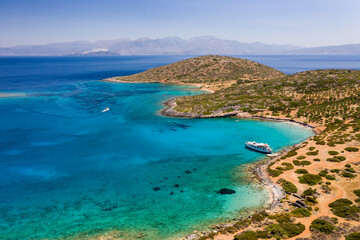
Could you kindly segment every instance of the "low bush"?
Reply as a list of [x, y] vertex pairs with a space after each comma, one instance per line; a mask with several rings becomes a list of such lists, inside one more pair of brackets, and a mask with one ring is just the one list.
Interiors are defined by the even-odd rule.
[[340, 162], [346, 160], [346, 157], [342, 156], [335, 156], [332, 158], [327, 158], [327, 161], [334, 162]]
[[281, 170], [275, 169], [277, 170], [272, 169], [269, 167], [267, 167], [267, 171], [269, 175], [269, 176], [273, 177], [277, 177], [283, 173], [283, 171]]
[[349, 152], [358, 152], [359, 150], [359, 148], [353, 147], [346, 147], [345, 150]]
[[337, 155], [340, 153], [336, 151], [328, 151], [328, 154], [331, 155]]
[[335, 226], [331, 223], [325, 220], [321, 219], [316, 219], [314, 220], [313, 220], [310, 226], [310, 231], [318, 231], [326, 234], [330, 234], [331, 233], [335, 230]]
[[239, 230], [247, 227], [251, 225], [251, 221], [247, 219], [244, 219], [240, 220], [234, 223], [236, 224], [232, 225]]
[[327, 170], [323, 170], [319, 172], [318, 175], [322, 177], [325, 177], [328, 173], [328, 171]]
[[302, 160], [304, 161], [301, 161], [301, 165], [304, 166], [312, 165], [311, 164], [311, 162], [306, 160]]
[[302, 155], [303, 156], [299, 156], [295, 159], [299, 160], [302, 160], [306, 158], [306, 157]]
[[294, 210], [290, 213], [293, 215], [297, 217], [307, 217], [311, 216], [311, 212], [308, 209], [304, 208], [299, 208]]
[[325, 178], [328, 180], [336, 180], [336, 177], [332, 175], [327, 175], [329, 174], [325, 175]]
[[256, 231], [256, 234], [258, 238], [263, 239], [268, 239], [272, 238], [272, 235], [267, 231]]
[[311, 164], [311, 162], [306, 160], [301, 161], [297, 160], [293, 160], [293, 164], [297, 166], [306, 166]]
[[293, 163], [295, 166], [300, 166], [301, 165], [301, 161], [297, 160], [294, 160]]
[[311, 156], [319, 155], [318, 154], [318, 150], [314, 151], [310, 151], [306, 153], [306, 155]]
[[257, 240], [258, 238], [257, 234], [253, 231], [245, 231], [241, 233], [234, 236], [234, 240]]
[[357, 177], [353, 174], [349, 172], [343, 172], [340, 174], [344, 177], [349, 178], [354, 178]]
[[344, 238], [347, 240], [359, 240], [360, 238], [360, 232], [353, 232], [355, 233], [351, 233]]
[[309, 150], [311, 151], [315, 149], [315, 147], [310, 147]]
[[321, 182], [322, 178], [321, 177], [317, 175], [311, 174], [308, 173], [298, 177], [299, 178], [299, 182], [303, 184], [314, 185], [319, 184], [317, 183]]
[[309, 172], [305, 169], [297, 169], [295, 172], [295, 173], [300, 174], [305, 174]]
[[314, 158], [313, 161], [320, 161], [320, 159], [318, 158]]
[[291, 193], [297, 193], [297, 191], [298, 191], [296, 186], [292, 183], [284, 179], [279, 179], [278, 182], [279, 182], [286, 192]]
[[360, 189], [356, 189], [358, 190], [354, 190], [353, 193], [360, 198]]
[[341, 198], [333, 202], [328, 205], [329, 207], [334, 208], [332, 207], [348, 206], [352, 205], [352, 201], [347, 199]]
[[275, 214], [277, 215], [273, 215], [269, 216], [269, 219], [273, 219], [277, 221], [279, 223], [284, 223], [291, 222], [290, 215], [288, 214]]
[[355, 216], [357, 216], [360, 211], [360, 209], [357, 207], [352, 205], [352, 201], [351, 201], [347, 199], [341, 198], [329, 204], [329, 206], [334, 215], [344, 218], [349, 218]]
[[306, 189], [303, 193], [304, 196], [308, 196], [312, 195], [317, 191], [311, 188], [307, 188], [309, 189]]
[[285, 171], [294, 169], [294, 167], [291, 163], [287, 163], [285, 162], [280, 164], [284, 166], [284, 169]]
[[300, 234], [305, 230], [305, 226], [303, 224], [299, 223], [296, 224], [292, 223], [282, 223], [278, 224], [274, 224], [270, 225], [265, 229], [275, 238], [278, 239], [287, 238], [291, 238], [296, 236]]
[[269, 214], [264, 211], [263, 211], [256, 213], [252, 215], [252, 218], [251, 218], [253, 222], [260, 222], [264, 220], [265, 218], [269, 216]]
[[345, 168], [345, 171], [353, 173], [357, 172], [354, 170], [356, 169], [354, 169], [350, 167], [351, 168]]

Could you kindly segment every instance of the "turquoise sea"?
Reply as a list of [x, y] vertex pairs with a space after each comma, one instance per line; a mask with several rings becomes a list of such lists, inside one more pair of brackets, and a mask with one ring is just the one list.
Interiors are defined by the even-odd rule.
[[[184, 119], [164, 117], [158, 114], [164, 101], [172, 97], [204, 93], [190, 87], [155, 84], [117, 84], [99, 81], [104, 78], [135, 73], [157, 66], [187, 58], [186, 56], [139, 56], [135, 57], [60, 57], [0, 58], [0, 92], [27, 92], [30, 96], [15, 98], [0, 98], [0, 239], [44, 239], [77, 238], [117, 230], [120, 237], [133, 238], [141, 231], [146, 239], [165, 239], [189, 233], [196, 229], [205, 229], [209, 224], [236, 216], [241, 209], [262, 206], [267, 200], [267, 192], [247, 182], [239, 168], [243, 165], [260, 159], [263, 155], [244, 149], [244, 142], [248, 140], [267, 142], [276, 150], [295, 144], [312, 135], [310, 130], [291, 124], [225, 118], [219, 119]], [[302, 62], [299, 58], [297, 72], [314, 66], [311, 60], [323, 66], [337, 61], [342, 64], [349, 63], [343, 68], [357, 68], [360, 59], [325, 59], [321, 61], [309, 56]], [[296, 72], [287, 68], [292, 61], [283, 56], [253, 56], [254, 60], [273, 63], [274, 67], [289, 73]], [[223, 188], [236, 189], [236, 195], [221, 195], [216, 192]], [[101, 111], [109, 107], [107, 112]]]

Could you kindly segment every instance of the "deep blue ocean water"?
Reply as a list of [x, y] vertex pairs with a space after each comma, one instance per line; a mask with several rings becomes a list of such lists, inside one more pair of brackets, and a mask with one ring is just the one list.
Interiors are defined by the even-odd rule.
[[[267, 142], [277, 150], [299, 142], [311, 135], [311, 131], [291, 124], [232, 119], [183, 119], [163, 117], [158, 114], [165, 100], [177, 96], [201, 94], [198, 90], [185, 86], [176, 86], [157, 84], [117, 84], [99, 81], [104, 78], [135, 73], [157, 66], [189, 58], [186, 56], [134, 56], [130, 57], [66, 57], [0, 58], [0, 92], [27, 92], [30, 97], [0, 98], [0, 239], [35, 239], [68, 237], [73, 238], [116, 230], [121, 237], [132, 238], [142, 231], [148, 239], [158, 239], [169, 238], [205, 228], [208, 224], [234, 216], [242, 209], [261, 206], [267, 199], [267, 192], [244, 180], [239, 167], [244, 164], [253, 162], [261, 158], [261, 154], [243, 149], [244, 142], [248, 140]], [[359, 68], [360, 57], [330, 56], [247, 56], [247, 58], [266, 64], [288, 73], [321, 68]], [[224, 187], [237, 190], [235, 195], [221, 195], [216, 192]], [[106, 112], [101, 111], [107, 107], [111, 109]]]

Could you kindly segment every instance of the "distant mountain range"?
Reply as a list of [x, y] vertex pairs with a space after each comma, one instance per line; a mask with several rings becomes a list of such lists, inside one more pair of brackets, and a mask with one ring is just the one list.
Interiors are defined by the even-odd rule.
[[175, 37], [162, 38], [156, 39], [142, 38], [134, 40], [124, 38], [115, 40], [104, 40], [95, 42], [81, 41], [62, 43], [54, 43], [42, 45], [27, 45], [4, 48], [0, 48], [0, 56], [105, 56], [128, 55], [203, 55], [210, 54], [233, 55], [258, 55], [281, 54], [308, 55], [360, 55], [360, 44], [353, 44], [334, 46], [329, 46], [308, 48], [292, 45], [264, 44], [259, 42], [249, 43], [244, 43], [234, 40], [225, 40], [210, 36], [204, 36], [185, 40]]

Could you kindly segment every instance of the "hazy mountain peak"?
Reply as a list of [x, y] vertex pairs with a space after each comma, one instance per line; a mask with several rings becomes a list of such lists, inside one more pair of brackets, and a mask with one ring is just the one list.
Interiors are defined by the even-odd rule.
[[153, 39], [147, 38], [140, 38], [136, 40], [131, 40], [127, 38], [122, 38], [114, 40], [103, 40], [92, 42], [81, 40], [79, 41], [51, 43], [42, 45], [35, 45], [19, 46], [4, 48], [0, 48], [0, 56], [50, 56], [73, 55], [84, 54], [84, 52], [90, 52], [94, 49], [106, 49], [106, 54], [117, 55], [204, 55], [209, 54], [232, 55], [290, 54], [349, 54], [353, 55], [360, 54], [360, 44], [351, 44], [336, 46], [329, 46], [313, 48], [304, 48], [288, 44], [267, 44], [259, 42], [246, 43], [235, 40], [227, 40], [208, 35], [191, 38], [188, 40], [184, 40], [178, 37], [170, 37]]

